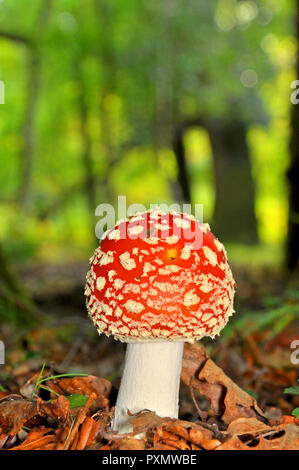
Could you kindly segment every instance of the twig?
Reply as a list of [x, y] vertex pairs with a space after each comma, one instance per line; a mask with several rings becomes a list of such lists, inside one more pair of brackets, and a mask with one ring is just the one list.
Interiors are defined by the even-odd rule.
[[190, 386], [189, 386], [192, 399], [197, 411], [200, 418], [200, 423], [199, 421], [200, 426], [209, 430], [213, 432], [216, 438], [220, 440], [223, 440], [224, 436], [218, 429], [217, 425], [215, 424], [210, 424], [206, 422], [206, 419], [208, 415], [208, 413], [201, 410], [198, 404], [194, 393], [193, 382], [195, 378], [194, 374], [190, 380]]
[[190, 383], [189, 387], [192, 399], [197, 411], [199, 416], [200, 416], [201, 421], [206, 421], [206, 420], [208, 413], [201, 410], [198, 404], [194, 393], [193, 382], [195, 378], [194, 374], [190, 379]]

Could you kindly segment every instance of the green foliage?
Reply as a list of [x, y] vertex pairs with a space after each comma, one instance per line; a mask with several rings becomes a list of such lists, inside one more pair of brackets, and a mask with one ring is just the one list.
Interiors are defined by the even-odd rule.
[[[37, 380], [32, 394], [34, 396], [39, 388], [49, 391], [50, 393], [54, 393], [55, 395], [59, 396], [59, 394], [49, 388], [44, 386], [45, 385], [40, 385], [50, 380], [54, 380], [59, 378], [74, 377], [87, 377], [88, 375], [89, 374], [79, 373], [68, 373], [55, 375], [42, 378], [46, 364], [46, 362], [43, 363], [43, 364]], [[76, 401], [76, 397], [74, 400]]]
[[264, 298], [264, 310], [244, 312], [241, 316], [234, 316], [225, 328], [223, 332], [224, 337], [230, 337], [235, 331], [244, 331], [249, 334], [267, 329], [271, 332], [268, 337], [268, 340], [276, 336], [285, 328], [293, 322], [299, 320], [299, 313], [298, 292], [289, 289], [283, 297]]
[[[42, 378], [46, 364], [44, 361], [33, 391], [32, 396], [36, 396], [38, 389], [42, 389], [47, 391], [54, 395], [59, 396], [60, 394], [48, 387], [40, 385], [50, 380], [54, 380], [59, 378], [74, 377], [87, 377], [89, 374], [77, 373], [69, 373], [50, 376]], [[88, 397], [84, 395], [80, 394], [72, 394], [66, 397], [70, 404], [70, 410], [85, 406], [88, 399]]]
[[[295, 395], [299, 395], [299, 386], [292, 386], [294, 387], [289, 387], [285, 389], [284, 388], [284, 393], [287, 394]], [[292, 415], [299, 419], [299, 408], [297, 407], [292, 411]]]
[[67, 398], [69, 400], [70, 406], [70, 410], [71, 410], [85, 406], [87, 401], [88, 401], [88, 397], [84, 395], [80, 394], [74, 394], [67, 396]]
[[[208, 2], [169, 0], [162, 2], [150, 2], [143, 0], [60, 0], [50, 3], [50, 13], [46, 24], [43, 13], [47, 0], [28, 2], [5, 0], [0, 6], [0, 77], [6, 84], [6, 104], [1, 109], [0, 236], [16, 262], [34, 258], [56, 261], [62, 257], [86, 257], [94, 243], [94, 205], [103, 202], [115, 202], [115, 194], [126, 194], [130, 202], [171, 202], [174, 197], [172, 189], [176, 183], [177, 169], [172, 147], [173, 131], [176, 124], [194, 117], [231, 120], [240, 118], [249, 125], [248, 140], [252, 154], [253, 174], [256, 184], [256, 209], [261, 240], [267, 243], [282, 243], [286, 234], [287, 193], [284, 175], [288, 162], [288, 121], [289, 85], [293, 75], [295, 42], [290, 32], [294, 6], [291, 0], [276, 2], [272, 0], [213, 0]], [[186, 134], [187, 163], [192, 187], [193, 202], [204, 203], [205, 218], [212, 217], [215, 196], [211, 150], [206, 134], [201, 128]], [[19, 193], [22, 184], [28, 113], [31, 106], [35, 107], [30, 125], [32, 136], [26, 205], [20, 204]], [[90, 202], [87, 189], [91, 180], [95, 184], [95, 204]], [[30, 94], [30, 83], [36, 74], [38, 78], [35, 101]], [[16, 34], [25, 40], [20, 42], [5, 37], [6, 32]], [[90, 160], [90, 169], [86, 163], [86, 155]], [[33, 63], [33, 55], [39, 59]]]
[[290, 387], [285, 389], [284, 392], [284, 393], [289, 394], [295, 395], [299, 395], [299, 386], [293, 386], [295, 387]]

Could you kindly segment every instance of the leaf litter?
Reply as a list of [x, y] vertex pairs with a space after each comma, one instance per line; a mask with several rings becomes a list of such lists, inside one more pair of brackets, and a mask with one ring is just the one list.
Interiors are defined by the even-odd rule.
[[[279, 374], [277, 370], [256, 371], [251, 355], [246, 359], [248, 363], [242, 377], [252, 388], [250, 393], [238, 385], [208, 356], [204, 347], [198, 344], [193, 345], [185, 344], [181, 380], [190, 396], [187, 408], [183, 399], [182, 408], [192, 409], [192, 415], [188, 419], [180, 419], [162, 418], [147, 410], [131, 416], [132, 432], [122, 435], [110, 430], [114, 410], [116, 391], [110, 380], [93, 375], [81, 374], [53, 374], [53, 366], [48, 367], [44, 364], [38, 372], [28, 370], [22, 384], [19, 377], [12, 390], [3, 382], [0, 397], [0, 448], [19, 450], [83, 450], [87, 449], [102, 450], [202, 450], [271, 450], [276, 449], [299, 450], [299, 419], [291, 415], [293, 403], [296, 405], [297, 387], [288, 387], [285, 394], [281, 393], [276, 406], [267, 401], [267, 393], [261, 394], [260, 381], [262, 377], [268, 389], [267, 374], [272, 374], [271, 380], [278, 380]], [[288, 371], [280, 377], [279, 386], [294, 385], [294, 376]], [[226, 361], [225, 354], [220, 355], [220, 363]], [[254, 395], [258, 395], [262, 398], [259, 404]], [[184, 414], [188, 418], [188, 411]]]

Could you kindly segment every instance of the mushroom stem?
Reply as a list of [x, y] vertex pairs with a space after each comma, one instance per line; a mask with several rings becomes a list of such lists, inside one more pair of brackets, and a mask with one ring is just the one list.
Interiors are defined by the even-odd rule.
[[148, 342], [128, 343], [127, 348], [124, 370], [117, 400], [112, 428], [120, 433], [132, 432], [132, 425], [129, 421], [130, 417], [127, 413], [127, 410], [134, 414], [144, 410], [150, 410], [162, 417], [178, 418], [179, 390], [184, 342], [180, 342], [162, 341], [163, 342]]

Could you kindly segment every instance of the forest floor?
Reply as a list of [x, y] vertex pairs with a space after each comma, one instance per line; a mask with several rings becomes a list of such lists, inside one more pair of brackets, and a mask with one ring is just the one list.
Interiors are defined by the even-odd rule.
[[265, 449], [299, 449], [299, 388], [297, 384], [299, 365], [291, 361], [291, 342], [299, 339], [297, 278], [285, 283], [278, 269], [262, 267], [253, 271], [243, 266], [233, 266], [238, 285], [235, 317], [231, 320], [221, 337], [214, 341], [208, 340], [185, 346], [180, 394], [180, 419], [161, 418], [147, 411], [131, 416], [133, 431], [125, 436], [109, 431], [120, 380], [125, 345], [97, 334], [86, 313], [83, 291], [83, 281], [87, 268], [87, 264], [78, 262], [60, 266], [28, 266], [19, 272], [20, 277], [41, 311], [39, 321], [26, 329], [16, 329], [7, 324], [1, 325], [1, 334], [6, 348], [6, 364], [0, 368], [0, 449], [100, 449], [178, 449], [182, 450]]

